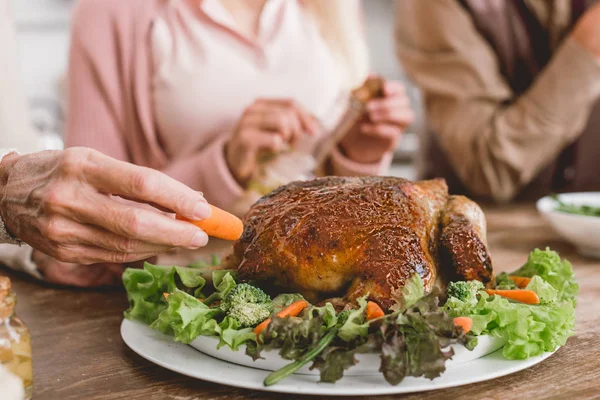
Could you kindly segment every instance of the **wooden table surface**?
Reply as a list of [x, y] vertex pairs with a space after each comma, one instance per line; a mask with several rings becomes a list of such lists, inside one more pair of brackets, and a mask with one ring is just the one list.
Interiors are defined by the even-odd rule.
[[[10, 276], [18, 296], [17, 312], [30, 328], [32, 334], [34, 361], [34, 399], [48, 400], [91, 399], [153, 399], [170, 400], [217, 399], [279, 399], [282, 395], [250, 391], [209, 383], [183, 376], [154, 365], [129, 350], [120, 337], [119, 328], [127, 301], [123, 291], [89, 291], [48, 287], [0, 268], [0, 273]], [[472, 398], [483, 399], [600, 398], [600, 266], [600, 262], [578, 256], [570, 246], [562, 242], [541, 219], [530, 204], [499, 209], [487, 209], [488, 235], [496, 271], [512, 270], [524, 262], [529, 251], [534, 248], [550, 246], [574, 264], [580, 288], [577, 310], [577, 333], [566, 345], [544, 362], [522, 372], [487, 382], [450, 389], [389, 398], [418, 399], [446, 399]]]

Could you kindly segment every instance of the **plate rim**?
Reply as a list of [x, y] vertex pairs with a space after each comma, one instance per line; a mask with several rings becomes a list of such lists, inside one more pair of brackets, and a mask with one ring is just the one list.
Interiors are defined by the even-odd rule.
[[[352, 387], [345, 392], [344, 386], [339, 383], [328, 386], [318, 383], [318, 376], [310, 375], [295, 375], [271, 387], [265, 387], [262, 383], [262, 379], [268, 375], [268, 371], [242, 366], [212, 357], [199, 351], [188, 345], [173, 341], [172, 337], [163, 334], [138, 321], [132, 321], [124, 318], [121, 324], [120, 331], [124, 343], [134, 352], [143, 358], [159, 366], [192, 378], [228, 386], [265, 392], [328, 396], [357, 396], [401, 394], [423, 392], [434, 390], [451, 388], [491, 380], [524, 370], [541, 362], [553, 355], [560, 347], [553, 352], [547, 352], [542, 355], [523, 360], [501, 360], [506, 366], [489, 373], [478, 376], [474, 378], [468, 373], [463, 377], [453, 381], [439, 383], [443, 376], [432, 381], [426, 381], [431, 385], [414, 387], [401, 384], [394, 386], [388, 384], [375, 386], [372, 382], [366, 383], [362, 388]], [[205, 358], [213, 362], [225, 364], [230, 370], [250, 371], [263, 377], [259, 381], [246, 382], [242, 379], [225, 378], [223, 374], [205, 375], [201, 376], [175, 363], [164, 360], [171, 354], [167, 351], [174, 349], [195, 357]], [[162, 343], [164, 347], [158, 356], [142, 349], [135, 339], [135, 330], [152, 334], [155, 344]], [[503, 351], [500, 349], [495, 352], [484, 357], [449, 368], [444, 372], [465, 370], [470, 373], [478, 364], [493, 363], [498, 364], [498, 360], [493, 358]], [[427, 378], [408, 378], [402, 383], [408, 383]], [[302, 389], [296, 388], [294, 384], [289, 382], [294, 378], [297, 383], [302, 383]], [[359, 377], [349, 377], [355, 382]], [[374, 376], [365, 376], [362, 378], [371, 378]], [[160, 338], [166, 340], [156, 340]]]

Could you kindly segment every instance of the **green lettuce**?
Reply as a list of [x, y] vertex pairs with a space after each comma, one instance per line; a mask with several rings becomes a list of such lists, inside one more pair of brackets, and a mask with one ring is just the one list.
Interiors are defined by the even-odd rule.
[[162, 266], [145, 263], [144, 268], [140, 269], [129, 268], [125, 270], [122, 278], [128, 297], [130, 305], [129, 309], [124, 312], [126, 318], [139, 320], [147, 324], [152, 323], [167, 306], [162, 293], [171, 293], [178, 289], [198, 297], [202, 296], [202, 290], [207, 282], [202, 276], [204, 270], [197, 268]]
[[355, 310], [351, 310], [345, 322], [343, 322], [339, 328], [337, 335], [339, 338], [347, 342], [351, 342], [358, 338], [366, 338], [368, 335], [369, 324], [366, 320], [366, 313], [367, 301], [365, 296], [357, 300], [359, 308]]
[[[215, 265], [219, 260], [213, 259], [211, 265], [203, 262], [198, 262], [186, 267], [177, 267], [159, 266], [146, 263], [143, 269], [127, 268], [122, 276], [130, 304], [129, 309], [125, 311], [125, 318], [139, 320], [166, 334], [173, 335], [175, 341], [188, 344], [200, 335], [217, 336], [221, 339], [219, 346], [227, 345], [235, 350], [247, 340], [256, 340], [256, 336], [250, 328], [242, 329], [237, 321], [224, 315], [223, 311], [218, 307], [213, 307], [214, 303], [220, 301], [236, 286], [235, 271], [223, 270], [215, 270]], [[205, 297], [207, 275], [213, 286], [211, 295]], [[168, 299], [164, 297], [163, 293], [169, 293]]]
[[421, 278], [418, 274], [414, 274], [399, 291], [395, 290], [392, 294], [392, 298], [395, 300], [395, 304], [391, 308], [392, 311], [397, 311], [402, 312], [409, 308], [425, 296], [425, 291], [423, 282]]
[[567, 260], [561, 260], [558, 253], [549, 249], [543, 250], [536, 249], [530, 253], [526, 263], [520, 268], [512, 273], [511, 275], [530, 277], [537, 275], [554, 287], [558, 292], [558, 298], [561, 300], [570, 300], [575, 304], [579, 288], [576, 282], [572, 266]]
[[220, 341], [218, 348], [225, 346], [229, 346], [232, 350], [237, 351], [241, 345], [245, 344], [250, 341], [256, 342], [257, 338], [252, 328], [242, 328], [240, 323], [234, 318], [227, 316], [223, 320], [218, 327]]
[[174, 340], [184, 343], [189, 344], [197, 337], [201, 335], [212, 336], [220, 333], [220, 329], [215, 318], [221, 313], [220, 309], [209, 307], [196, 298], [182, 291], [177, 289], [169, 295], [167, 300], [168, 306], [159, 314], [157, 318], [150, 326], [166, 334], [173, 334]]
[[280, 294], [272, 300], [273, 310], [272, 314], [274, 315], [282, 310], [286, 307], [297, 301], [304, 300], [304, 298], [301, 294], [295, 293], [292, 294], [288, 293]]
[[487, 334], [505, 338], [507, 342], [503, 349], [503, 355], [509, 359], [523, 359], [549, 352], [565, 344], [568, 338], [574, 333], [575, 317], [575, 300], [578, 290], [571, 264], [565, 260], [561, 260], [557, 253], [548, 249], [546, 250], [533, 250], [524, 266], [509, 275], [524, 276], [532, 278], [526, 289], [535, 291], [540, 299], [540, 305], [530, 305], [509, 300], [499, 296], [490, 296], [484, 291], [480, 291], [476, 302], [471, 299], [465, 302], [450, 296], [443, 308], [452, 316], [469, 316], [473, 321], [471, 332], [475, 335]]

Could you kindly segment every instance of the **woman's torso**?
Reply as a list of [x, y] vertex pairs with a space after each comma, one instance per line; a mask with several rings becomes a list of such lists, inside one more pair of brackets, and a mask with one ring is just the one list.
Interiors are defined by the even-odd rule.
[[217, 0], [205, 0], [200, 3], [182, 0], [173, 0], [161, 15], [154, 22], [152, 33], [153, 67], [152, 90], [154, 117], [161, 143], [171, 159], [184, 157], [201, 149], [217, 138], [230, 134], [246, 107], [259, 98], [289, 98], [295, 100], [327, 125], [342, 91], [335, 60], [321, 36], [315, 22], [305, 14], [299, 1], [279, 0], [268, 0], [260, 17], [258, 40], [249, 39], [238, 33], [230, 16]]

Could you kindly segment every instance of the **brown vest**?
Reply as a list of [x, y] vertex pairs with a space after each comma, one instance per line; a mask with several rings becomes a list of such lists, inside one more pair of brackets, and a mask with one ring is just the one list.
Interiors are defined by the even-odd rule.
[[[528, 8], [523, 0], [505, 0], [503, 10], [492, 7], [470, 6], [472, 2], [482, 0], [458, 0], [470, 14], [478, 31], [488, 42], [496, 53], [502, 73], [517, 97], [529, 88], [537, 75], [551, 58], [552, 52], [547, 31]], [[564, 149], [559, 156], [543, 169], [517, 196], [516, 200], [531, 200], [553, 192], [600, 190], [600, 100], [593, 109], [586, 127], [576, 142]], [[434, 133], [430, 131], [427, 140], [423, 142], [426, 164], [423, 178], [445, 177], [452, 193], [469, 193], [457, 176], [437, 141]], [[595, 0], [572, 0], [572, 26], [579, 17]], [[496, 24], [495, 21], [507, 18], [509, 15], [510, 24]], [[498, 29], [502, 25], [506, 31]]]

